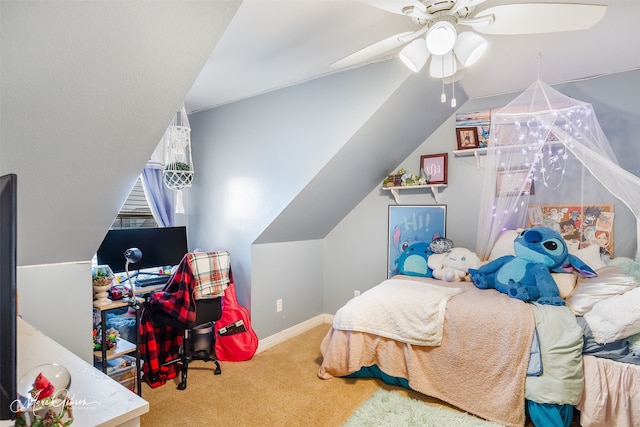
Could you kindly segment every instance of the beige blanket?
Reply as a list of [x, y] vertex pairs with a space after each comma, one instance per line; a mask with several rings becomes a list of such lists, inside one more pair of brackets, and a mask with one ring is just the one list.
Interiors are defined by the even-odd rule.
[[[441, 344], [445, 312], [447, 301], [453, 296], [460, 293], [462, 289], [449, 286], [440, 286], [418, 280], [400, 279], [391, 279], [384, 281], [356, 298], [352, 299], [336, 312], [333, 322], [333, 329], [366, 332], [410, 344], [429, 346], [436, 346]], [[415, 307], [407, 311], [406, 307]]]
[[[364, 366], [376, 365], [387, 375], [409, 379], [409, 387], [414, 390], [447, 402], [463, 410], [495, 422], [512, 426], [523, 426], [525, 422], [525, 379], [535, 322], [534, 316], [528, 304], [491, 290], [479, 290], [471, 282], [454, 282], [453, 286], [463, 289], [462, 293], [451, 298], [447, 304], [442, 345], [435, 347], [415, 346], [364, 332], [330, 330], [321, 344], [323, 361], [318, 373], [319, 377], [325, 379], [348, 375], [357, 371]], [[432, 283], [442, 285], [444, 282], [424, 278]]]

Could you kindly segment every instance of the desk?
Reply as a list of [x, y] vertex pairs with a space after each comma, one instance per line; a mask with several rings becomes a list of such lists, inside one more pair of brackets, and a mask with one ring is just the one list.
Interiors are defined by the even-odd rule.
[[68, 369], [71, 375], [71, 384], [67, 393], [72, 400], [74, 420], [73, 426], [85, 426], [106, 427], [119, 426], [134, 427], [140, 425], [140, 416], [149, 411], [149, 404], [135, 393], [129, 390], [46, 336], [22, 319], [18, 318], [17, 339], [18, 344], [17, 355], [17, 379], [36, 366], [48, 363], [58, 363]]

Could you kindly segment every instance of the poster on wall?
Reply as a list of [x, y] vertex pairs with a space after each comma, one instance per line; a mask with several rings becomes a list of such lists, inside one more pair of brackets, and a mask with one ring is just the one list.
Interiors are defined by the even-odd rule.
[[558, 204], [556, 205], [530, 205], [528, 209], [529, 226], [535, 226], [542, 225], [553, 229], [560, 233], [567, 242], [570, 248], [574, 250], [581, 249], [594, 244], [600, 246], [600, 254], [614, 258], [614, 235], [613, 231], [614, 213], [614, 204], [590, 204], [584, 205]]
[[456, 113], [456, 128], [464, 128], [473, 127], [477, 128], [477, 135], [478, 137], [477, 148], [486, 148], [489, 144], [492, 108], [480, 111]]
[[[439, 237], [446, 237], [446, 205], [390, 205], [388, 215], [388, 278], [398, 274], [398, 260], [407, 249], [428, 246], [433, 239]], [[418, 257], [408, 261], [414, 264], [414, 268], [419, 269], [419, 264], [423, 263], [426, 267], [427, 257], [422, 260]]]

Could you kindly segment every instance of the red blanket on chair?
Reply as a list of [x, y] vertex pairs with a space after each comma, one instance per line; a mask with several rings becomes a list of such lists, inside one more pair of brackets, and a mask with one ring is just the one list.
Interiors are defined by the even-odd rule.
[[[140, 340], [139, 347], [143, 366], [144, 378], [151, 387], [157, 387], [166, 383], [168, 379], [174, 378], [177, 374], [175, 363], [165, 367], [161, 365], [179, 357], [179, 349], [182, 343], [184, 330], [188, 322], [192, 322], [196, 319], [194, 292], [196, 281], [185, 257], [163, 290], [151, 293], [150, 299], [141, 312], [140, 325]], [[171, 317], [175, 326], [155, 326], [151, 319], [154, 313], [163, 313]]]

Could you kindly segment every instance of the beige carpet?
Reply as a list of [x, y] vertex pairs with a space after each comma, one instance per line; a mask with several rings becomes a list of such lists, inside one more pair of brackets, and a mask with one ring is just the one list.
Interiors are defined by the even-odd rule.
[[142, 397], [150, 403], [150, 412], [142, 417], [141, 427], [186, 425], [193, 426], [225, 425], [244, 426], [298, 426], [337, 427], [342, 425], [356, 409], [378, 389], [395, 390], [407, 396], [430, 403], [437, 401], [411, 391], [387, 385], [377, 380], [363, 379], [356, 380], [337, 378], [326, 380], [318, 379], [317, 373], [321, 360], [319, 345], [331, 325], [325, 324], [314, 328], [294, 338], [255, 355], [249, 362], [221, 362], [222, 375], [213, 376], [213, 363], [195, 362], [190, 365], [187, 389], [182, 391], [176, 389], [177, 381], [173, 380], [160, 387], [153, 389], [144, 384]]

